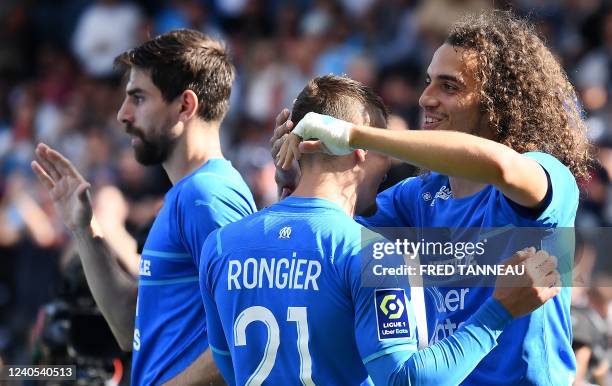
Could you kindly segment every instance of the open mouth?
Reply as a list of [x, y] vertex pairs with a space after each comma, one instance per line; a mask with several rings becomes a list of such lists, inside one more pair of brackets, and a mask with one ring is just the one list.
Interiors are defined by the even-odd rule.
[[429, 115], [425, 115], [423, 121], [423, 129], [434, 129], [437, 125], [438, 127], [439, 123], [443, 121], [443, 120], [444, 119]]
[[131, 141], [131, 145], [133, 146], [136, 144], [140, 144], [144, 142], [144, 138], [140, 131], [135, 129], [132, 127], [127, 127], [125, 131], [128, 136], [129, 134]]
[[138, 145], [142, 144], [142, 140], [138, 137], [134, 136], [131, 139], [131, 146], [140, 146]]

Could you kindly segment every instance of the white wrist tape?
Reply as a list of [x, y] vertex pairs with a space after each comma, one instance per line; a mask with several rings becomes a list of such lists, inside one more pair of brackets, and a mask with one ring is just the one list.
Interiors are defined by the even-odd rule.
[[353, 125], [351, 123], [325, 115], [312, 112], [308, 112], [300, 121], [293, 130], [292, 132], [300, 137], [304, 140], [315, 139], [319, 139], [327, 148], [332, 155], [343, 155], [350, 154], [353, 150], [349, 145], [349, 133], [350, 129]]

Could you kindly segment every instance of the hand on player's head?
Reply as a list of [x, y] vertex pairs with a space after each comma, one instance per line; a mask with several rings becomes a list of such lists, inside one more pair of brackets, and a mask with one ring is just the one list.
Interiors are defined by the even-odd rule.
[[328, 154], [338, 156], [350, 154], [353, 150], [349, 144], [349, 135], [354, 124], [328, 115], [319, 114], [314, 112], [308, 112], [300, 121], [296, 126], [292, 133], [300, 137], [304, 140], [317, 139], [321, 144], [312, 144], [304, 148], [313, 151], [324, 152]]
[[[269, 142], [271, 146], [271, 154], [278, 169], [284, 172], [290, 171], [296, 167], [297, 163], [292, 162], [299, 160], [301, 153], [326, 152], [324, 145], [319, 141], [304, 141], [299, 137], [295, 138], [290, 135], [293, 128], [293, 123], [290, 118], [290, 113], [288, 109], [283, 109], [277, 116], [275, 120], [275, 130]], [[283, 183], [283, 177], [279, 182], [277, 178], [277, 183]], [[283, 173], [277, 173], [281, 178]]]
[[290, 114], [289, 110], [285, 108], [279, 113], [275, 119], [275, 128], [272, 136], [269, 141], [271, 148], [271, 152], [272, 158], [276, 160], [282, 145], [291, 131], [293, 127], [293, 123], [290, 118]]
[[290, 119], [290, 112], [285, 107], [277, 116], [275, 120], [275, 127], [273, 135], [270, 140], [271, 150], [271, 154], [276, 166], [275, 176], [275, 180], [279, 188], [279, 198], [282, 199], [291, 194], [298, 184], [300, 177], [300, 172], [298, 162], [293, 162], [291, 166], [286, 170], [282, 168], [278, 165], [279, 153], [290, 132], [293, 127], [293, 123]]
[[515, 318], [530, 313], [558, 294], [560, 290], [560, 275], [557, 269], [557, 258], [542, 250], [536, 251], [533, 247], [517, 252], [501, 264], [515, 267], [515, 272], [521, 272], [520, 266], [524, 266], [524, 274], [498, 277], [493, 297], [499, 301]]
[[301, 138], [294, 134], [290, 132], [286, 137], [277, 155], [276, 162], [276, 166], [280, 167], [284, 170], [289, 170], [292, 165], [294, 160], [299, 161], [301, 154], [298, 146], [301, 140]]

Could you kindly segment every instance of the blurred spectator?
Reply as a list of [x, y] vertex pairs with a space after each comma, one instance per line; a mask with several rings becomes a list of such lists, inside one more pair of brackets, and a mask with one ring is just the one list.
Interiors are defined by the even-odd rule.
[[215, 20], [211, 17], [210, 10], [206, 7], [204, 3], [198, 0], [173, 0], [159, 12], [155, 16], [155, 34], [162, 34], [170, 31], [174, 29], [186, 28], [199, 30], [207, 34], [220, 39], [223, 37], [221, 32]]
[[420, 2], [416, 10], [415, 20], [420, 35], [423, 40], [423, 46], [425, 57], [429, 59], [442, 42], [447, 35], [450, 26], [464, 14], [490, 8], [492, 7], [492, 3], [486, 0], [431, 0]]
[[352, 30], [350, 21], [348, 15], [344, 14], [339, 6], [333, 2], [317, 1], [313, 10], [304, 18], [304, 28], [309, 35], [314, 35], [318, 38], [321, 45], [321, 51], [319, 57], [315, 62], [314, 75], [321, 75], [332, 74], [341, 75], [347, 73], [351, 61], [362, 52], [363, 46], [363, 42], [360, 31]]
[[[0, 350], [10, 353], [9, 360], [19, 358], [23, 363], [27, 363], [24, 351], [30, 328], [33, 324], [39, 308], [53, 297], [53, 293], [60, 280], [58, 261], [62, 236], [57, 230], [61, 228], [54, 224], [43, 208], [38, 204], [31, 192], [36, 192], [32, 181], [19, 171], [14, 171], [6, 180], [3, 194], [0, 200], [0, 250], [3, 250], [2, 260], [9, 258], [13, 261], [2, 261], [3, 272], [6, 276], [0, 286], [0, 309], [4, 306], [10, 307], [12, 311], [0, 319]], [[6, 331], [10, 331], [7, 337]]]
[[[374, 9], [374, 17], [366, 19], [364, 29], [366, 31], [367, 37], [375, 55], [373, 57], [380, 68], [394, 65], [407, 60], [428, 60], [416, 51], [420, 48], [419, 40], [418, 21], [414, 6], [413, 1], [403, 1], [397, 0], [388, 2], [387, 4], [381, 3]], [[422, 66], [427, 63], [421, 63]]]
[[[510, 7], [536, 22], [536, 26], [561, 60], [578, 91], [599, 163], [593, 167], [591, 180], [580, 182], [582, 200], [576, 223], [586, 241], [577, 257], [583, 288], [576, 288], [577, 342], [591, 351], [589, 358], [598, 358], [593, 320], [609, 321], [597, 295], [608, 287], [590, 282], [591, 271], [612, 273], [605, 236], [593, 236], [595, 228], [612, 225], [612, 97], [612, 7], [604, 0], [523, 0], [492, 2], [484, 0], [332, 0], [164, 0], [127, 2], [120, 0], [42, 0], [34, 2], [0, 1], [0, 225], [0, 358], [10, 363], [26, 363], [31, 352], [28, 344], [29, 326], [34, 325], [37, 307], [53, 297], [59, 278], [58, 256], [69, 254], [63, 227], [28, 170], [34, 144], [45, 140], [68, 156], [92, 183], [100, 225], [112, 235], [126, 268], [136, 273], [138, 250], [170, 184], [159, 168], [144, 168], [135, 162], [127, 138], [115, 119], [125, 88], [113, 74], [113, 57], [145, 37], [176, 28], [193, 28], [225, 38], [237, 69], [229, 113], [222, 128], [224, 151], [248, 182], [260, 209], [277, 200], [268, 142], [274, 118], [283, 106], [290, 108], [297, 94], [309, 79], [318, 74], [344, 73], [375, 88], [392, 110], [389, 125], [401, 129], [418, 129], [422, 123], [418, 101], [431, 55], [445, 35], [449, 24], [464, 12], [493, 6]], [[383, 188], [416, 172], [414, 167], [398, 164], [391, 170]], [[597, 376], [598, 367], [593, 364], [579, 375]], [[602, 246], [593, 244], [599, 238]]]
[[139, 258], [138, 254], [137, 241], [130, 235], [125, 226], [129, 211], [128, 203], [123, 196], [120, 190], [113, 186], [104, 186], [98, 190], [93, 198], [94, 215], [109, 245], [116, 253], [123, 267], [134, 276], [138, 276], [139, 266]]
[[612, 277], [604, 277], [600, 276], [594, 279], [592, 286], [584, 291], [583, 298], [576, 301], [572, 308], [573, 346], [577, 362], [576, 385], [607, 385], [610, 380], [610, 360], [612, 315], [611, 311], [612, 294], [610, 285], [612, 285]]
[[97, 77], [109, 76], [113, 73], [113, 60], [120, 53], [132, 47], [137, 43], [138, 31], [141, 27], [142, 19], [141, 12], [137, 6], [117, 0], [99, 0], [84, 11], [79, 20], [73, 36], [73, 50], [88, 74]]

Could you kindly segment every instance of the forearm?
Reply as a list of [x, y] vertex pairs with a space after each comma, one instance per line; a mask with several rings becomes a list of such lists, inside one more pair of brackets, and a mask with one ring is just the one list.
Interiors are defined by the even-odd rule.
[[497, 339], [505, 327], [512, 319], [510, 315], [499, 302], [489, 299], [464, 325], [452, 335], [428, 348], [419, 351], [412, 356], [405, 367], [410, 373], [411, 384], [420, 385], [459, 384], [497, 344]]
[[20, 212], [23, 220], [29, 232], [38, 245], [45, 247], [51, 246], [55, 239], [56, 234], [47, 216], [34, 200], [28, 195], [26, 194], [16, 200], [15, 201], [15, 205]]
[[402, 160], [414, 165], [446, 175], [469, 179], [480, 182], [492, 184], [499, 183], [503, 175], [504, 157], [512, 156], [515, 152], [504, 145], [476, 136], [453, 131], [413, 130], [399, 132], [373, 128], [365, 126], [355, 126], [351, 131], [349, 141], [351, 148], [362, 148], [380, 152]]
[[214, 359], [216, 365], [223, 376], [224, 380], [226, 381], [228, 385], [233, 386], [236, 384], [235, 379], [233, 367], [233, 363], [230, 355], [221, 354], [217, 352], [212, 352]]
[[108, 245], [98, 232], [90, 227], [89, 228], [73, 232], [79, 254], [87, 281], [95, 301], [110, 327], [121, 348], [126, 351], [130, 351], [132, 346], [137, 294], [137, 280], [125, 272], [119, 265], [116, 259], [112, 254]]
[[[369, 365], [370, 374], [376, 384], [401, 385], [425, 385], [458, 384], [470, 374], [477, 365], [497, 344], [497, 340], [503, 329], [511, 319], [510, 314], [497, 302], [490, 299], [460, 328], [452, 335], [431, 346], [413, 353], [407, 353], [408, 358], [387, 356], [377, 359], [382, 362]], [[403, 360], [400, 366], [391, 363], [385, 363], [381, 361], [396, 361]], [[391, 371], [381, 371], [384, 369], [395, 369]]]
[[130, 235], [122, 224], [101, 224], [107, 245], [113, 253], [121, 262], [128, 272], [134, 276], [138, 275], [139, 267], [139, 256], [137, 250], [137, 241]]
[[226, 385], [213, 359], [212, 353], [210, 348], [203, 353], [191, 364], [183, 371], [169, 381], [164, 384], [164, 386], [217, 386]]
[[592, 370], [593, 377], [598, 384], [601, 385], [605, 385], [607, 381], [607, 377], [609, 373], [610, 369], [610, 364], [608, 360], [604, 359], [601, 363]]
[[494, 185], [505, 195], [513, 201], [527, 207], [537, 207], [547, 195], [548, 182], [545, 172], [536, 161], [520, 154], [506, 146], [491, 140], [462, 132], [426, 130], [392, 131], [364, 126], [353, 126], [349, 136], [349, 143], [352, 148], [360, 148], [374, 150], [402, 160], [419, 167], [449, 176], [468, 179], [476, 182]]

